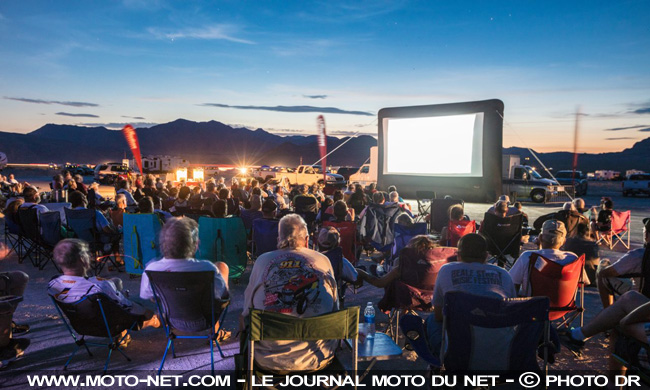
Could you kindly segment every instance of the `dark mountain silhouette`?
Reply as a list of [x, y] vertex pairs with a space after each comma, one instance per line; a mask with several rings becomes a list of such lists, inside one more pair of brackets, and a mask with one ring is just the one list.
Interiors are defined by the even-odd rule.
[[[634, 169], [639, 169], [650, 173], [650, 137], [637, 142], [631, 147], [619, 152], [614, 152], [594, 154], [580, 153], [578, 155], [577, 168], [585, 173], [600, 170], [611, 170], [618, 171], [625, 175], [625, 170]], [[546, 167], [553, 168], [552, 171], [567, 170], [572, 169], [573, 161], [574, 156], [572, 152], [562, 152], [540, 153], [535, 152]], [[512, 147], [510, 148], [504, 148], [503, 153], [507, 154], [520, 155], [523, 164], [525, 157], [530, 158], [526, 163], [542, 168], [527, 148]]]
[[[202, 122], [194, 122], [181, 119], [172, 122], [151, 127], [136, 129], [143, 155], [164, 155], [181, 156], [193, 163], [240, 164], [298, 165], [302, 156], [304, 162], [311, 164], [320, 158], [315, 136], [297, 136], [283, 137], [272, 134], [262, 129], [251, 130], [244, 128], [234, 128], [216, 121]], [[80, 126], [48, 124], [28, 134], [20, 134], [0, 132], [0, 148], [7, 155], [10, 162], [21, 163], [75, 162], [82, 163], [92, 163], [120, 160], [125, 154], [130, 157], [130, 152], [121, 131], [109, 130], [103, 127], [84, 127]], [[368, 157], [370, 147], [376, 145], [376, 140], [368, 135], [352, 139], [328, 158], [328, 165], [361, 165]], [[328, 137], [328, 149], [332, 150], [349, 138]]]
[[[251, 130], [244, 128], [235, 128], [216, 121], [200, 122], [179, 119], [172, 122], [151, 127], [137, 129], [143, 156], [150, 155], [164, 155], [181, 156], [193, 163], [272, 165], [296, 166], [302, 161], [306, 164], [311, 164], [320, 158], [315, 136], [278, 136], [261, 129]], [[82, 163], [94, 163], [120, 160], [125, 154], [130, 157], [130, 152], [121, 132], [100, 127], [90, 127], [48, 124], [28, 134], [0, 132], [0, 151], [6, 153], [10, 162], [21, 163], [75, 162]], [[628, 169], [638, 169], [650, 171], [650, 137], [621, 152], [594, 154], [579, 154], [577, 167], [586, 173], [602, 169], [609, 169], [623, 172]], [[343, 165], [360, 166], [369, 157], [369, 148], [378, 144], [375, 138], [365, 135], [354, 138], [328, 157], [328, 165]], [[547, 167], [552, 167], [554, 171], [572, 168], [573, 154], [569, 152], [536, 153]], [[504, 154], [520, 155], [523, 161], [540, 166], [526, 148], [504, 148]], [[328, 137], [328, 149], [333, 150], [350, 138]], [[426, 163], [426, 156], [422, 156], [422, 161]]]

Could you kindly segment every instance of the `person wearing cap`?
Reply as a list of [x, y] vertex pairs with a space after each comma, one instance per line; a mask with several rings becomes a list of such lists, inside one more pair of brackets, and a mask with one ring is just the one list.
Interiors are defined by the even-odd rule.
[[[334, 226], [322, 227], [318, 236], [318, 248], [321, 253], [325, 253], [340, 246], [340, 232]], [[350, 261], [343, 256], [342, 272], [341, 276], [344, 282], [355, 283], [358, 278], [358, 273], [354, 266], [350, 262]]]
[[541, 233], [538, 239], [542, 248], [535, 251], [526, 251], [521, 254], [512, 267], [509, 272], [516, 287], [519, 291], [519, 296], [530, 296], [530, 291], [528, 279], [529, 275], [529, 264], [531, 255], [535, 253], [551, 261], [557, 262], [558, 264], [565, 265], [569, 264], [577, 260], [578, 256], [571, 252], [559, 250], [564, 245], [566, 238], [566, 229], [563, 222], [556, 220], [548, 220], [543, 224]]
[[631, 274], [641, 274], [644, 254], [646, 250], [650, 247], [650, 218], [643, 218], [644, 232], [644, 247], [630, 250], [617, 261], [612, 264], [607, 259], [603, 259], [598, 266], [597, 275], [597, 281], [600, 298], [605, 309], [613, 303], [614, 294], [621, 295], [626, 292], [632, 290], [639, 290], [640, 281], [639, 278], [620, 278], [620, 276]]
[[262, 205], [262, 210], [263, 218], [266, 219], [275, 219], [278, 206], [273, 197], [268, 196]]
[[431, 350], [436, 353], [441, 349], [444, 296], [448, 291], [462, 291], [477, 295], [507, 298], [516, 298], [516, 291], [512, 279], [506, 270], [495, 265], [486, 264], [487, 254], [487, 243], [484, 237], [475, 233], [471, 233], [464, 236], [459, 240], [457, 257], [458, 261], [445, 264], [439, 269], [434, 289], [432, 301], [434, 309], [434, 315], [427, 317], [425, 324], [426, 332]]

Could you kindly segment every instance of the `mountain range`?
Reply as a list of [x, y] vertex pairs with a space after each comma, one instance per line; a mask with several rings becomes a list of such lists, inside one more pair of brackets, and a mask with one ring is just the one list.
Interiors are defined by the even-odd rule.
[[[320, 159], [316, 136], [279, 136], [260, 129], [252, 130], [245, 128], [232, 127], [216, 121], [200, 122], [179, 119], [171, 122], [150, 127], [136, 129], [143, 156], [152, 155], [182, 156], [193, 163], [248, 165], [272, 165], [295, 166], [301, 163], [310, 164]], [[28, 134], [0, 132], [0, 150], [6, 154], [11, 163], [43, 163], [56, 162], [96, 163], [106, 161], [118, 161], [126, 155], [130, 158], [130, 152], [121, 131], [111, 130], [104, 127], [94, 127], [48, 124]], [[607, 169], [624, 172], [629, 169], [650, 170], [650, 138], [635, 143], [632, 147], [619, 152], [593, 154], [581, 153], [578, 157], [578, 168], [585, 172]], [[370, 147], [378, 144], [374, 137], [363, 135], [351, 138], [327, 137], [328, 150], [332, 150], [346, 142], [343, 146], [328, 157], [328, 165], [359, 166], [368, 159]], [[543, 163], [554, 170], [571, 169], [574, 154], [570, 152], [553, 152], [549, 153], [536, 153]], [[538, 165], [528, 149], [516, 147], [504, 148], [503, 153], [519, 155], [523, 160], [528, 156], [532, 165]], [[426, 162], [426, 156], [421, 157]]]

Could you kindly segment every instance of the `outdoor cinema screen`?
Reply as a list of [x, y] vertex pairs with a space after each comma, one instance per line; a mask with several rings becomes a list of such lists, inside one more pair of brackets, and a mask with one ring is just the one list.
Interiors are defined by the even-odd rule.
[[[384, 149], [385, 157], [384, 173], [391, 174], [437, 176], [467, 176], [478, 177], [482, 176], [482, 161], [483, 113], [471, 113], [471, 114], [415, 118], [384, 118]], [[426, 155], [426, 164], [421, 158]]]
[[391, 185], [397, 186], [400, 195], [414, 199], [419, 191], [435, 192], [438, 197], [450, 195], [469, 201], [493, 201], [501, 191], [501, 171], [503, 104], [500, 100], [481, 101], [421, 106], [382, 108], [378, 115], [378, 189], [385, 190]]

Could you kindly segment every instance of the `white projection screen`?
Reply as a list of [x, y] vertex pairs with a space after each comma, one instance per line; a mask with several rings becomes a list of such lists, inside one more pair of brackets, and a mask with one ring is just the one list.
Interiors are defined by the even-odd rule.
[[420, 106], [382, 108], [378, 115], [378, 188], [385, 191], [390, 185], [395, 185], [402, 196], [412, 199], [417, 198], [417, 191], [435, 192], [437, 198], [449, 195], [469, 201], [493, 202], [501, 192], [501, 175], [502, 133], [504, 105], [499, 99], [481, 101]]
[[[456, 176], [479, 177], [483, 175], [482, 163], [483, 113], [473, 113], [469, 114], [418, 118], [384, 118], [384, 149], [385, 157], [384, 173], [389, 174], [437, 176]], [[426, 159], [421, 158], [426, 155]]]

